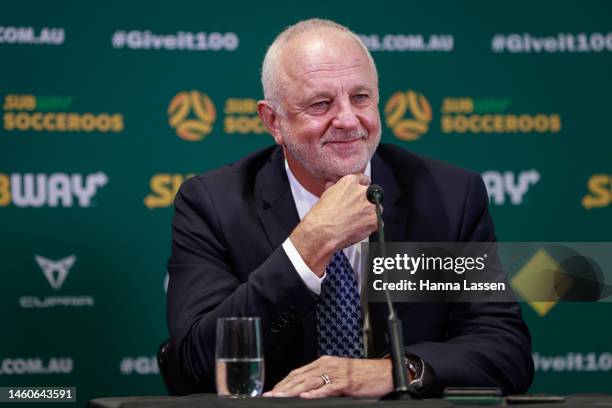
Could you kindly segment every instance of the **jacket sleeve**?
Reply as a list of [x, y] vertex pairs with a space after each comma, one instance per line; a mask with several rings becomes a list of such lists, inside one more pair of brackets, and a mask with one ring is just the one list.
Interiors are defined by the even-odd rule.
[[199, 391], [214, 391], [214, 358], [216, 323], [218, 317], [256, 316], [261, 318], [264, 349], [264, 354], [269, 352], [285, 342], [283, 330], [278, 330], [285, 320], [304, 314], [316, 301], [316, 297], [303, 283], [281, 246], [273, 250], [266, 260], [249, 272], [247, 281], [241, 281], [233, 267], [227, 243], [220, 224], [219, 211], [201, 178], [195, 177], [186, 181], [177, 193], [174, 205], [175, 209], [172, 226], [172, 252], [168, 262], [169, 282], [167, 301], [167, 320], [174, 353], [183, 374], [197, 385]]
[[[527, 392], [533, 378], [533, 362], [531, 356], [531, 342], [529, 330], [522, 318], [518, 303], [465, 302], [449, 304], [447, 339], [443, 342], [426, 342], [405, 346], [406, 351], [420, 357], [434, 369], [438, 381], [428, 388], [429, 393], [439, 393], [445, 386], [456, 386], [499, 387], [504, 394], [515, 394]], [[459, 241], [487, 242], [496, 240], [493, 223], [488, 211], [488, 200], [484, 183], [478, 175], [472, 173], [467, 191]]]

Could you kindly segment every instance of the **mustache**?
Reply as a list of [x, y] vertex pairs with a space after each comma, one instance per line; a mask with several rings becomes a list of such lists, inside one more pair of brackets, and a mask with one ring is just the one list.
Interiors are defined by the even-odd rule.
[[337, 131], [337, 130], [323, 136], [321, 143], [323, 144], [331, 142], [343, 142], [358, 139], [364, 139], [368, 137], [368, 132], [364, 129], [358, 129], [351, 131], [347, 132], [341, 131]]

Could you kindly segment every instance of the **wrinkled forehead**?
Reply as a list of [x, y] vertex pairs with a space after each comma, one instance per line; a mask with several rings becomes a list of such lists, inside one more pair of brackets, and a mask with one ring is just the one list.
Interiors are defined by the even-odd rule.
[[[367, 55], [361, 45], [349, 34], [334, 30], [320, 30], [305, 33], [290, 39], [282, 48], [279, 58], [280, 72], [283, 82], [287, 81], [292, 82], [296, 80], [323, 78], [332, 78], [336, 75], [353, 71], [364, 76], [364, 80], [371, 81], [376, 85], [376, 73]], [[282, 87], [286, 88], [288, 84]]]

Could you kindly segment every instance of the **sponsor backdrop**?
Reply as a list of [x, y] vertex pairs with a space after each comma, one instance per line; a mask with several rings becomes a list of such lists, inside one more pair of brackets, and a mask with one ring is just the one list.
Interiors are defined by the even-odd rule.
[[[612, 46], [611, 3], [590, 1], [580, 3], [472, 2], [466, 5], [449, 2], [353, 2], [343, 5], [327, 1], [304, 4], [240, 2], [103, 3], [63, 2], [6, 3], [0, 16], [0, 215], [1, 309], [0, 385], [75, 386], [80, 403], [99, 396], [165, 393], [154, 356], [160, 342], [167, 337], [165, 314], [166, 261], [169, 255], [173, 195], [185, 178], [231, 162], [272, 142], [256, 115], [256, 102], [261, 96], [259, 69], [266, 47], [283, 27], [305, 17], [329, 17], [352, 27], [370, 48], [379, 67], [383, 141], [481, 172], [487, 186], [500, 241], [612, 241], [612, 177], [610, 115]], [[523, 304], [524, 314], [532, 330], [536, 377], [531, 391], [559, 393], [612, 391], [612, 304]]]

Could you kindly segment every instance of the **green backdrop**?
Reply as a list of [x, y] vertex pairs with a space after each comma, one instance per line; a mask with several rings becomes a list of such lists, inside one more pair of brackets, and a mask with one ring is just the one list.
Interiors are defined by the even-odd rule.
[[[483, 173], [500, 241], [610, 241], [612, 189], [610, 112], [612, 45], [611, 2], [450, 2], [216, 2], [5, 2], [0, 13], [0, 103], [3, 111], [0, 132], [0, 331], [0, 385], [76, 385], [80, 404], [93, 397], [165, 393], [153, 356], [160, 342], [167, 337], [164, 284], [170, 245], [171, 198], [184, 178], [233, 161], [272, 142], [257, 120], [252, 104], [261, 97], [259, 69], [266, 47], [283, 27], [306, 17], [327, 17], [347, 25], [364, 37], [379, 67], [383, 141]], [[524, 302], [523, 311], [532, 332], [536, 376], [531, 391], [561, 393], [612, 391], [612, 325], [610, 304], [557, 304], [543, 312]]]

